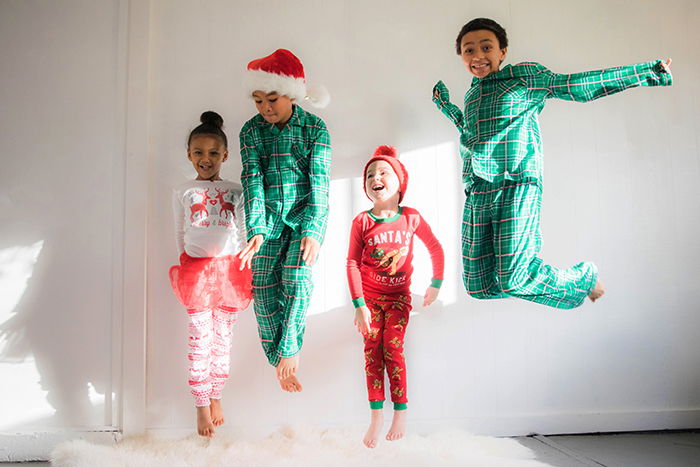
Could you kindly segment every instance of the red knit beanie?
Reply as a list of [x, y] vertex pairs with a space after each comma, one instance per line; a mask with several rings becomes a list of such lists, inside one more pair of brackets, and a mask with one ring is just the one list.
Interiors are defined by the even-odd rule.
[[408, 174], [403, 164], [399, 161], [396, 147], [383, 145], [376, 149], [373, 155], [365, 165], [363, 175], [363, 187], [367, 196], [366, 187], [367, 171], [370, 164], [378, 160], [382, 160], [388, 163], [392, 167], [398, 178], [399, 182], [399, 202], [401, 202], [406, 191], [408, 180]]

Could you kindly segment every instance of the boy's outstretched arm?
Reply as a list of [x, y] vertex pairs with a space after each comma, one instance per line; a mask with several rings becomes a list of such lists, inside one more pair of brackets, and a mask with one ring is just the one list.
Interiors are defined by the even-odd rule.
[[444, 273], [444, 252], [440, 243], [433, 233], [428, 223], [421, 216], [419, 225], [416, 230], [416, 234], [423, 242], [427, 247], [431, 260], [433, 269], [433, 273], [430, 286], [428, 287], [424, 296], [423, 306], [427, 306], [434, 302], [437, 297], [443, 281]]
[[581, 102], [587, 102], [623, 91], [630, 88], [641, 86], [667, 86], [672, 84], [672, 76], [670, 72], [671, 59], [664, 61], [658, 60], [631, 65], [571, 74], [558, 74], [546, 69], [534, 76], [530, 85], [530, 90], [536, 92], [545, 92], [544, 98], [556, 98]]
[[433, 101], [441, 112], [457, 127], [461, 134], [464, 130], [464, 118], [462, 110], [458, 107], [450, 102], [449, 91], [444, 83], [440, 79], [433, 89]]
[[330, 137], [324, 122], [318, 119], [318, 127], [312, 142], [311, 152], [309, 158], [309, 172], [310, 194], [308, 202], [304, 212], [304, 216], [301, 227], [303, 237], [309, 237], [316, 242], [302, 240], [302, 246], [304, 250], [304, 258], [308, 265], [310, 260], [314, 260], [320, 246], [323, 241], [327, 225], [329, 205], [329, 193], [331, 158], [331, 148]]

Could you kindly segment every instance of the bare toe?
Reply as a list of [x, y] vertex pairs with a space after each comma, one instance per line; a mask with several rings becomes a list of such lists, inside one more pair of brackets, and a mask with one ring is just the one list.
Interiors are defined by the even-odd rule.
[[300, 382], [296, 376], [292, 375], [285, 379], [280, 381], [280, 384], [283, 390], [290, 392], [301, 392], [303, 388]]
[[591, 301], [594, 302], [605, 294], [605, 289], [602, 283], [598, 280], [595, 285], [594, 288], [588, 296]]

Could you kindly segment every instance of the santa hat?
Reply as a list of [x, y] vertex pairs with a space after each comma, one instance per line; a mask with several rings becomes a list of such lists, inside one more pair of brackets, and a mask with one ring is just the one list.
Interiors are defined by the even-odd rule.
[[246, 83], [246, 91], [250, 94], [256, 91], [262, 91], [266, 93], [274, 92], [295, 99], [298, 104], [305, 99], [314, 107], [326, 107], [330, 101], [330, 97], [325, 87], [318, 85], [314, 86], [307, 84], [302, 63], [293, 53], [285, 49], [279, 49], [268, 56], [251, 61], [247, 66]]
[[388, 163], [392, 167], [398, 178], [399, 182], [399, 202], [401, 202], [406, 191], [408, 180], [408, 174], [404, 165], [399, 161], [396, 147], [383, 145], [377, 148], [372, 156], [366, 164], [364, 168], [363, 179], [363, 186], [368, 197], [369, 197], [366, 191], [366, 185], [364, 182], [367, 178], [367, 170], [372, 163], [378, 160], [382, 160]]

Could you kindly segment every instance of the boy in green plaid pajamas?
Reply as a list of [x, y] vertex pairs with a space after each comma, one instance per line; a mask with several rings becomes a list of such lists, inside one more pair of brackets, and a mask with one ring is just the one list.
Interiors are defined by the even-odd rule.
[[253, 275], [253, 295], [260, 339], [269, 363], [275, 366], [282, 390], [299, 393], [303, 388], [296, 375], [305, 327], [305, 317], [313, 289], [311, 267], [315, 261], [326, 231], [331, 153], [329, 134], [323, 121], [316, 116], [303, 110], [297, 103], [305, 98], [318, 108], [328, 104], [328, 96], [323, 87], [307, 89], [303, 65], [289, 50], [279, 49], [271, 55], [249, 62], [247, 74], [247, 87], [259, 113], [244, 125], [240, 133], [242, 168], [241, 180], [244, 190], [248, 245], [241, 252], [242, 265], [251, 264]]
[[516, 297], [558, 308], [569, 309], [581, 305], [587, 295], [593, 302], [604, 293], [596, 266], [589, 262], [583, 262], [567, 269], [558, 269], [545, 264], [537, 255], [541, 248], [540, 215], [542, 195], [543, 156], [538, 117], [548, 98], [586, 102], [638, 86], [663, 86], [671, 84], [670, 59], [568, 75], [556, 74], [537, 63], [522, 63], [499, 68], [506, 55], [508, 43], [505, 30], [492, 19], [477, 18], [464, 25], [456, 40], [456, 48], [468, 71], [474, 76], [471, 87], [464, 96], [464, 111], [450, 102], [448, 89], [440, 80], [433, 89], [433, 102], [456, 126], [460, 134], [460, 152], [463, 162], [462, 179], [466, 186], [462, 230], [463, 279], [468, 295], [481, 299]]

